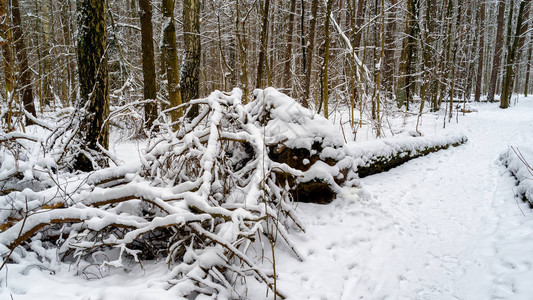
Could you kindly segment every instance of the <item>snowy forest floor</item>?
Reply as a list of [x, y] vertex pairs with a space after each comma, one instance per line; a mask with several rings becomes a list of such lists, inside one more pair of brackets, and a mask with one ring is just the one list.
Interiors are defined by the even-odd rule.
[[[472, 105], [478, 111], [459, 118], [459, 124], [451, 123], [447, 127], [462, 127], [470, 139], [466, 145], [432, 154], [409, 162], [390, 171], [362, 179], [363, 190], [346, 191], [345, 199], [338, 199], [328, 206], [300, 204], [299, 209], [308, 232], [299, 245], [308, 258], [304, 263], [298, 263], [287, 257], [278, 258], [281, 288], [297, 299], [530, 299], [533, 293], [533, 214], [527, 204], [514, 198], [515, 180], [499, 161], [499, 155], [511, 146], [533, 146], [533, 99], [529, 98], [506, 110], [500, 110], [496, 104]], [[426, 116], [426, 130], [434, 126]]]
[[[276, 263], [278, 275], [278, 288], [293, 299], [531, 299], [533, 290], [533, 211], [515, 195], [515, 180], [499, 160], [499, 156], [511, 146], [533, 147], [533, 98], [521, 98], [517, 104], [506, 110], [499, 109], [497, 104], [470, 104], [477, 112], [459, 116], [459, 124], [454, 119], [446, 125], [446, 131], [459, 129], [469, 137], [468, 143], [419, 158], [386, 172], [361, 179], [362, 187], [346, 189], [345, 194], [328, 205], [299, 204], [297, 209], [307, 233], [291, 233], [294, 241], [306, 259], [300, 263], [281, 244], [276, 251]], [[0, 299], [85, 299], [175, 299], [172, 295], [151, 282], [165, 272], [166, 264], [160, 263], [139, 268], [128, 274], [114, 274], [95, 280], [88, 280], [82, 276], [75, 276], [68, 266], [54, 274], [35, 268], [25, 270], [21, 276], [15, 266], [5, 270], [11, 274], [0, 289]], [[425, 115], [421, 132], [431, 134], [442, 132], [442, 116]], [[138, 148], [129, 143], [114, 145], [118, 155], [128, 160], [135, 160]], [[265, 299], [265, 287], [256, 288], [251, 280], [248, 298], [253, 299]], [[408, 120], [405, 130], [414, 130], [414, 118]]]

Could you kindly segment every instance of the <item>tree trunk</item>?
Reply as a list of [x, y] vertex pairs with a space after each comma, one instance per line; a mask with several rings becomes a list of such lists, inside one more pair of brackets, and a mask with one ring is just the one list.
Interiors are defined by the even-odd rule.
[[475, 101], [478, 102], [480, 101], [482, 86], [483, 71], [484, 55], [484, 41], [485, 29], [484, 31], [485, 23], [485, 7], [486, 5], [484, 1], [482, 1], [479, 13], [477, 35], [479, 36], [478, 55], [477, 62], [478, 60], [477, 71], [476, 83], [475, 96]]
[[533, 48], [530, 46], [529, 45], [528, 51], [528, 55], [526, 63], [526, 75], [524, 87], [524, 93], [525, 97], [527, 97], [529, 92], [530, 71], [531, 69], [531, 61], [533, 52]]
[[[25, 43], [22, 29], [22, 25], [19, 4], [18, 0], [12, 0], [13, 37], [15, 42], [15, 46], [17, 62], [19, 66], [19, 73], [18, 84], [19, 90], [22, 95], [22, 99], [25, 110], [30, 113], [36, 118], [36, 111], [34, 103], [32, 86], [31, 75], [31, 70], [29, 69]], [[29, 119], [25, 121], [27, 125], [33, 124], [33, 122]]]
[[327, 120], [329, 117], [329, 81], [328, 72], [329, 62], [330, 52], [329, 54], [330, 48], [330, 40], [329, 29], [331, 13], [332, 0], [326, 0], [326, 9], [325, 32], [325, 49], [323, 67], [323, 88], [324, 110], [324, 115]]
[[262, 11], [262, 23], [261, 36], [259, 48], [258, 64], [257, 69], [256, 88], [264, 88], [263, 80], [264, 78], [264, 71], [266, 62], [266, 58], [268, 46], [268, 25], [270, 6], [270, 0], [265, 0], [264, 7]]
[[[100, 146], [107, 150], [109, 145], [109, 124], [105, 121], [109, 114], [109, 89], [107, 55], [106, 50], [107, 45], [106, 32], [106, 14], [105, 1], [95, 0], [78, 0], [77, 4], [78, 28], [78, 43], [77, 52], [80, 87], [80, 97], [79, 108], [85, 108], [85, 115], [81, 123], [79, 133], [82, 144], [92, 151], [100, 152]], [[91, 160], [81, 152], [77, 157], [74, 165], [76, 169], [83, 171], [91, 171], [93, 167]], [[108, 165], [107, 160], [103, 159], [95, 161], [101, 168]]]
[[[143, 85], [144, 99], [156, 100], [156, 77], [155, 62], [153, 42], [152, 10], [150, 0], [139, 0], [139, 13], [141, 28], [142, 63], [143, 67]], [[145, 104], [144, 108], [145, 128], [149, 130], [152, 126], [154, 121], [157, 117], [157, 104], [154, 102]]]
[[416, 43], [416, 39], [418, 32], [418, 0], [407, 0], [406, 7], [407, 10], [405, 24], [405, 29], [404, 31], [407, 37], [404, 39], [401, 53], [399, 73], [399, 77], [397, 89], [397, 103], [399, 108], [406, 104], [406, 110], [409, 110], [409, 102], [412, 95], [412, 66], [414, 58], [414, 54]]
[[[523, 20], [522, 25], [520, 30], [519, 41], [519, 42], [516, 55], [515, 64], [515, 75], [520, 69], [520, 64], [525, 43], [528, 31], [529, 19], [531, 6], [530, 4], [526, 4], [523, 15], [522, 20]], [[515, 90], [520, 86], [517, 84], [514, 92], [519, 92]]]
[[365, 4], [366, 0], [358, 0], [358, 2], [356, 20], [355, 28], [353, 30], [357, 31], [356, 32], [354, 36], [353, 46], [357, 52], [361, 46], [361, 41], [363, 32], [362, 28], [364, 20], [364, 15], [366, 6]]
[[394, 65], [395, 57], [394, 59], [395, 47], [396, 24], [395, 20], [396, 16], [396, 10], [394, 7], [397, 3], [398, 0], [391, 0], [390, 5], [391, 7], [387, 13], [388, 19], [386, 23], [385, 36], [385, 40], [384, 59], [382, 73], [383, 71], [382, 80], [382, 89], [385, 93], [386, 98], [392, 98], [394, 89]]
[[[200, 34], [200, 0], [185, 0], [183, 3], [183, 20], [184, 36], [185, 56], [181, 71], [181, 79], [180, 83], [181, 91], [181, 95], [183, 103], [199, 98], [199, 78], [201, 51]], [[194, 104], [189, 112], [189, 116], [193, 117], [198, 114], [198, 106]]]
[[313, 58], [315, 39], [316, 22], [318, 10], [318, 0], [313, 0], [312, 3], [311, 12], [312, 16], [310, 21], [309, 36], [309, 40], [307, 49], [306, 60], [307, 58], [306, 65], [306, 70], [304, 86], [304, 95], [302, 99], [302, 104], [305, 108], [309, 107], [310, 95], [311, 78], [313, 69]]
[[[294, 19], [296, 11], [296, 0], [290, 0], [290, 7], [289, 18], [287, 43], [285, 55], [284, 72], [284, 79], [283, 83], [287, 88], [292, 88], [291, 79], [292, 52], [292, 46], [294, 26]], [[293, 96], [295, 91], [292, 91]]]
[[6, 4], [6, 0], [0, 0], [0, 45], [2, 53], [3, 58], [4, 74], [6, 97], [4, 98], [9, 102], [13, 96], [13, 92], [15, 84], [14, 71], [14, 67], [12, 43], [11, 30], [9, 24], [9, 16]]
[[304, 31], [305, 33], [305, 1], [301, 0], [301, 4], [300, 25], [300, 39], [302, 51], [302, 62], [301, 60], [302, 66], [302, 73], [305, 74], [306, 72], [306, 45]]
[[[162, 42], [163, 44], [164, 58], [166, 69], [166, 74], [168, 89], [170, 107], [175, 107], [182, 104], [181, 93], [179, 83], [179, 74], [176, 39], [176, 32], [174, 22], [174, 0], [162, 0], [162, 7], [164, 23], [163, 32], [163, 38]], [[172, 123], [176, 122], [183, 114], [181, 109], [177, 110], [173, 110], [170, 112]], [[176, 124], [172, 129], [177, 130]]]
[[[526, 5], [531, 1], [529, 0], [524, 0], [520, 2], [519, 12], [518, 13], [515, 34], [512, 38], [512, 42], [510, 42], [505, 69], [505, 73], [504, 78], [502, 84], [502, 92], [500, 102], [500, 108], [504, 109], [509, 107], [509, 105], [513, 89], [514, 76], [515, 72], [514, 68], [518, 50], [520, 37], [520, 33], [522, 32], [522, 25], [525, 13], [524, 14]], [[513, 32], [512, 31], [511, 26], [513, 22], [509, 22], [509, 33]], [[512, 12], [513, 10], [511, 6], [509, 20], [513, 19], [512, 18]]]
[[494, 101], [494, 97], [501, 61], [501, 56], [503, 49], [503, 32], [504, 22], [505, 6], [506, 0], [498, 0], [498, 7], [497, 26], [495, 44], [491, 76], [487, 97], [487, 101], [492, 102]]
[[246, 39], [245, 24], [245, 20], [241, 20], [239, 0], [236, 0], [236, 16], [235, 33], [238, 44], [241, 70], [240, 75], [241, 84], [244, 84], [243, 91], [243, 102], [245, 105], [248, 101], [249, 96], [248, 95], [249, 91], [248, 84], [248, 60], [247, 56], [248, 50], [248, 44]]
[[61, 16], [63, 39], [64, 43], [67, 47], [67, 54], [64, 59], [66, 71], [66, 76], [62, 78], [65, 90], [63, 96], [63, 107], [69, 106], [76, 98], [76, 91], [75, 84], [76, 86], [75, 73], [75, 60], [72, 56], [70, 51], [72, 44], [72, 31], [73, 33], [72, 26], [70, 16], [71, 6], [71, 2], [68, 0], [63, 0], [61, 6]]

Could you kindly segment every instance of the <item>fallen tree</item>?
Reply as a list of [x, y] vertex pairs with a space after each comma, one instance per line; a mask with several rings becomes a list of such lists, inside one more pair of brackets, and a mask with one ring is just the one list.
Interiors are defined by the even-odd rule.
[[[279, 297], [285, 296], [277, 289], [275, 265], [269, 270], [259, 263], [264, 247], [269, 247], [272, 256], [277, 243], [283, 243], [299, 259], [303, 259], [290, 240], [289, 229], [303, 230], [294, 211], [293, 200], [328, 204], [343, 187], [357, 185], [359, 176], [386, 170], [409, 159], [465, 142], [465, 137], [427, 137], [392, 139], [359, 144], [347, 144], [338, 129], [326, 119], [301, 106], [292, 99], [271, 88], [254, 91], [255, 100], [246, 105], [241, 104], [241, 91], [236, 89], [229, 93], [215, 92], [205, 99], [199, 99], [166, 111], [153, 124], [159, 130], [149, 141], [139, 165], [118, 166], [89, 173], [70, 172], [69, 158], [79, 147], [78, 143], [66, 139], [70, 148], [61, 143], [76, 126], [62, 126], [60, 138], [58, 129], [47, 128], [47, 138], [11, 133], [0, 134], [2, 162], [0, 172], [2, 192], [0, 198], [0, 255], [3, 267], [7, 262], [23, 263], [33, 259], [52, 268], [57, 256], [68, 262], [76, 262], [80, 268], [97, 263], [94, 258], [97, 253], [110, 253], [100, 266], [127, 268], [126, 261], [164, 259], [172, 268], [162, 281], [182, 297], [193, 297], [199, 294], [237, 299], [245, 293], [244, 278], [252, 276]], [[181, 118], [175, 125], [166, 119], [172, 109], [186, 109], [192, 105], [199, 107], [199, 113], [192, 119]]]
[[517, 179], [518, 183], [517, 192], [519, 196], [523, 197], [523, 200], [528, 202], [531, 208], [533, 208], [533, 168], [530, 164], [533, 160], [533, 150], [526, 147], [512, 147], [500, 156], [500, 159], [510, 172]]

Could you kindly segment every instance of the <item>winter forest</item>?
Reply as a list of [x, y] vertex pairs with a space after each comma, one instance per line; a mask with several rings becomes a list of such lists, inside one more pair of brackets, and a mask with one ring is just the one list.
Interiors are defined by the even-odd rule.
[[533, 294], [533, 116], [533, 9], [531, 0], [33, 0], [0, 0], [0, 300], [43, 299], [305, 299], [530, 299]]

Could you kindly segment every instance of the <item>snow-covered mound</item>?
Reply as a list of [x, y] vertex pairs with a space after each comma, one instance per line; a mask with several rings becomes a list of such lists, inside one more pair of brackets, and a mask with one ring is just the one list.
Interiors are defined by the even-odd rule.
[[339, 127], [335, 126], [332, 122], [311, 110], [303, 107], [295, 100], [273, 88], [267, 88], [263, 90], [259, 89], [254, 90], [254, 94], [255, 100], [246, 106], [251, 115], [258, 115], [266, 121], [265, 128], [265, 137], [269, 144], [282, 144], [292, 149], [301, 148], [311, 151], [315, 143], [319, 143], [323, 148], [330, 147], [341, 147], [345, 143]]
[[532, 168], [533, 160], [533, 149], [526, 147], [512, 147], [502, 154], [501, 157], [502, 162], [506, 165], [510, 172], [515, 176], [518, 181], [517, 193], [522, 196], [533, 206], [533, 166]]

